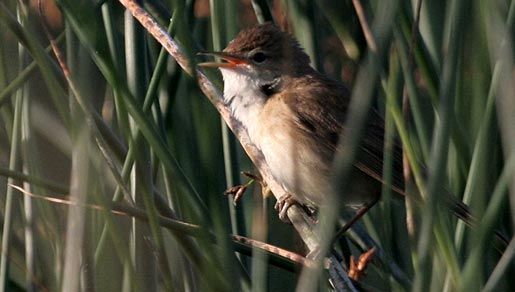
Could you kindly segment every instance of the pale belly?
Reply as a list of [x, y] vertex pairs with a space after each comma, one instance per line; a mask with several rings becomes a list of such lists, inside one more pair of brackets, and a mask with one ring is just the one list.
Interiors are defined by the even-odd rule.
[[292, 114], [287, 114], [288, 110], [282, 110], [276, 104], [273, 112], [264, 112], [267, 118], [261, 118], [261, 122], [253, 130], [254, 140], [262, 152], [276, 180], [299, 201], [316, 206], [324, 205], [329, 195], [337, 195], [341, 203], [348, 206], [359, 206], [374, 199], [380, 193], [381, 185], [377, 181], [355, 169], [351, 175], [349, 189], [335, 191], [333, 187], [332, 168], [332, 156], [320, 151], [314, 138], [297, 128], [295, 122], [291, 120]]
[[269, 139], [265, 139], [261, 147], [266, 160], [275, 178], [282, 184], [284, 188], [299, 200], [314, 205], [318, 205], [323, 204], [323, 198], [331, 192], [330, 179], [327, 170], [317, 158], [307, 153], [298, 147], [294, 140], [275, 140], [273, 136]]
[[330, 176], [330, 161], [326, 161], [309, 147], [308, 143], [314, 143], [313, 141], [309, 141], [309, 137], [301, 135], [295, 130], [295, 125], [290, 119], [293, 115], [283, 114], [288, 111], [280, 111], [273, 113], [269, 112], [265, 112], [267, 118], [262, 120], [258, 127], [254, 129], [253, 139], [261, 150], [274, 176], [278, 182], [299, 201], [318, 206], [323, 204], [323, 199], [332, 192]]
[[375, 197], [380, 194], [381, 186], [377, 181], [355, 169], [351, 175], [349, 189], [345, 190], [334, 190], [333, 185], [331, 166], [331, 161], [326, 160], [308, 147], [302, 147], [298, 140], [279, 131], [272, 130], [262, 136], [260, 147], [271, 170], [273, 175], [283, 186], [290, 193], [301, 202], [320, 207], [325, 204], [330, 195], [336, 195], [343, 206], [358, 207], [367, 202], [373, 201]]

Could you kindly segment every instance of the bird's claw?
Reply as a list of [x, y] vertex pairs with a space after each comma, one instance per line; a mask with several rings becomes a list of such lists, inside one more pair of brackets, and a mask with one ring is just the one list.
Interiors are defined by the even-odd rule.
[[247, 183], [239, 185], [234, 186], [227, 189], [224, 193], [224, 194], [229, 195], [233, 195], [233, 204], [236, 205], [242, 197], [245, 192], [251, 184], [255, 181], [256, 181], [263, 185], [264, 184], [261, 178], [249, 172], [243, 171], [242, 174], [250, 179]]
[[299, 204], [299, 203], [290, 193], [286, 193], [286, 194], [280, 197], [277, 201], [274, 207], [274, 208], [278, 213], [279, 211], [279, 217], [282, 221], [286, 222], [290, 222], [290, 221], [287, 216], [287, 212], [289, 208], [295, 204]]
[[227, 189], [224, 193], [224, 194], [229, 195], [233, 195], [233, 204], [236, 205], [238, 205], [237, 204], [247, 189], [248, 188], [248, 184], [243, 184], [245, 185], [238, 185]]

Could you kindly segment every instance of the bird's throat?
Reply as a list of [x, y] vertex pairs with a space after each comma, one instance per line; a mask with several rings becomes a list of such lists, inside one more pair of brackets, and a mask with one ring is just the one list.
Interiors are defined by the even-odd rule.
[[229, 106], [234, 117], [240, 121], [248, 130], [250, 138], [256, 143], [255, 135], [259, 124], [259, 117], [268, 97], [261, 91], [260, 84], [258, 77], [246, 71], [241, 71], [229, 69], [221, 69], [224, 80], [224, 100]]

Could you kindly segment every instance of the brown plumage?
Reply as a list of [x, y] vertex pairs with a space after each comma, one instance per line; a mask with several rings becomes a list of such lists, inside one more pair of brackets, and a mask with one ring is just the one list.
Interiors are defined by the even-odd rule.
[[[292, 36], [279, 30], [273, 24], [268, 23], [244, 30], [218, 55], [225, 59], [228, 63], [211, 63], [203, 65], [219, 67], [224, 77], [224, 98], [230, 105], [234, 115], [245, 125], [253, 142], [261, 149], [275, 177], [299, 201], [317, 206], [324, 203], [324, 196], [334, 191], [331, 186], [332, 163], [339, 140], [345, 137], [344, 127], [350, 95], [348, 90], [342, 83], [328, 78], [313, 69], [309, 64], [309, 58]], [[353, 186], [343, 199], [346, 204], [356, 205], [371, 201], [380, 194], [382, 177], [383, 145], [383, 121], [376, 111], [372, 111], [352, 178]], [[394, 154], [395, 160], [394, 190], [401, 192], [403, 184], [401, 173], [401, 153], [399, 147], [395, 147]]]
[[[308, 57], [294, 38], [269, 24], [258, 25], [243, 31], [221, 52], [212, 54], [222, 58], [227, 62], [221, 63], [203, 63], [202, 66], [219, 68], [224, 78], [224, 100], [231, 108], [233, 116], [244, 124], [253, 143], [261, 149], [274, 176], [297, 201], [316, 206], [324, 205], [324, 197], [329, 193], [343, 193], [332, 188], [332, 164], [338, 142], [345, 137], [345, 124], [350, 95], [344, 84], [326, 77], [310, 67]], [[358, 205], [374, 201], [380, 195], [383, 178], [384, 122], [382, 118], [375, 110], [371, 110], [351, 177], [351, 190], [345, 190], [342, 200], [346, 205]], [[403, 194], [404, 184], [402, 172], [402, 152], [399, 144], [395, 142], [393, 152], [393, 175], [392, 190], [398, 194]], [[466, 206], [448, 194], [448, 205], [457, 216], [470, 222], [470, 215]]]

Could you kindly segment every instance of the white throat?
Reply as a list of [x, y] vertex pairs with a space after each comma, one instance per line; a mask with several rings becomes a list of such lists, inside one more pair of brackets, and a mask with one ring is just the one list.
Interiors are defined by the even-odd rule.
[[253, 70], [248, 68], [243, 69], [228, 69], [220, 68], [224, 81], [224, 101], [229, 105], [234, 117], [244, 124], [248, 131], [250, 137], [254, 143], [258, 142], [255, 138], [257, 134], [259, 124], [259, 116], [263, 108], [267, 98], [260, 89], [258, 73]]

